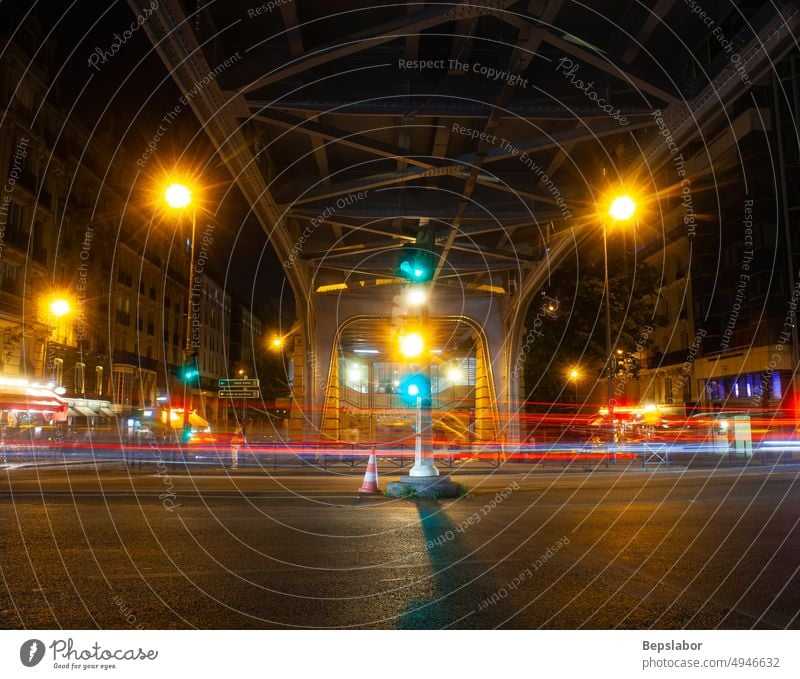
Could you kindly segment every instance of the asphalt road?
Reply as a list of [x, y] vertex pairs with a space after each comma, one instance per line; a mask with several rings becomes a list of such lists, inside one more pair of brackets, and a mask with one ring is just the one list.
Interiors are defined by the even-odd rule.
[[427, 501], [356, 495], [360, 476], [327, 474], [283, 475], [205, 470], [190, 476], [169, 471], [0, 470], [0, 628], [248, 628], [297, 627], [453, 628], [796, 628], [800, 627], [800, 466], [789, 467], [676, 472], [517, 473], [463, 476], [472, 492], [459, 500]]

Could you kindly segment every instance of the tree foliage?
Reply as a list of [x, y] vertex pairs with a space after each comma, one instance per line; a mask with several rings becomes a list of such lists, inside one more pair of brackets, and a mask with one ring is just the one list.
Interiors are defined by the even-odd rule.
[[[584, 392], [598, 379], [603, 379], [603, 366], [606, 360], [606, 318], [604, 292], [604, 267], [602, 251], [593, 243], [579, 251], [575, 260], [553, 272], [548, 286], [531, 305], [526, 318], [526, 333], [523, 340], [525, 399], [533, 405], [540, 403], [569, 402], [573, 400], [573, 386], [567, 374], [572, 367], [580, 366]], [[612, 351], [626, 362], [618, 369], [637, 370], [634, 354], [645, 346], [654, 329], [666, 321], [656, 311], [661, 280], [657, 268], [635, 259], [634, 253], [621, 246], [617, 249], [609, 248], [609, 277], [611, 317]]]

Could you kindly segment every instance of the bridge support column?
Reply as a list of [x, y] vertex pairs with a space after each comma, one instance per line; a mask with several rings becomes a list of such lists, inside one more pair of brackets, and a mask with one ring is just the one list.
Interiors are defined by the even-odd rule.
[[306, 421], [305, 358], [306, 360], [305, 337], [299, 333], [293, 336], [293, 342], [291, 358], [292, 364], [292, 386], [290, 400], [290, 410], [288, 434], [290, 441], [301, 441], [305, 439]]

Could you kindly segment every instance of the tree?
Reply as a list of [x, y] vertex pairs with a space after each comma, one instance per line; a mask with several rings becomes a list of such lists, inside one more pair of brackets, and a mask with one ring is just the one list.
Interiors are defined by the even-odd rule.
[[[563, 401], [570, 388], [567, 376], [568, 367], [582, 364], [585, 379], [589, 382], [602, 378], [601, 372], [606, 359], [606, 342], [603, 256], [596, 243], [589, 243], [576, 252], [576, 259], [553, 272], [547, 288], [531, 306], [527, 315], [521, 353], [524, 357], [524, 378], [526, 401], [545, 404]], [[631, 380], [639, 371], [635, 354], [645, 346], [654, 329], [664, 323], [665, 319], [656, 313], [660, 276], [654, 267], [642, 262], [636, 262], [634, 253], [620, 244], [616, 248], [609, 242], [609, 283], [610, 287], [612, 350], [619, 361], [614, 363], [619, 378], [623, 372]]]
[[270, 405], [278, 398], [289, 396], [288, 373], [287, 375], [288, 362], [292, 358], [284, 356], [282, 350], [270, 349], [260, 346], [255, 350], [256, 374], [260, 381], [261, 396], [264, 402]]

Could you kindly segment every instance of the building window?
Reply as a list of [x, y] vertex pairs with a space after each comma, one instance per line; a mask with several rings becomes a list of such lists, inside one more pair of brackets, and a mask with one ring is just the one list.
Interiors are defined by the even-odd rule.
[[62, 358], [55, 358], [53, 362], [53, 380], [56, 386], [62, 386], [63, 380], [63, 367], [64, 363]]
[[17, 266], [11, 262], [7, 261], [3, 261], [0, 270], [0, 286], [4, 291], [12, 292], [17, 289]]
[[131, 403], [132, 389], [132, 373], [119, 370], [113, 370], [112, 393], [114, 402], [120, 404], [125, 404], [129, 405]]
[[22, 208], [18, 203], [11, 201], [9, 204], [8, 214], [6, 222], [5, 239], [18, 246], [22, 246], [22, 234], [21, 230], [23, 221]]
[[74, 392], [81, 394], [85, 394], [85, 364], [80, 362], [75, 364], [74, 373]]
[[782, 399], [781, 381], [781, 377], [779, 373], [775, 372], [772, 375], [772, 392], [771, 397], [775, 399]]
[[103, 388], [104, 376], [103, 374], [104, 370], [102, 366], [98, 366], [95, 368], [96, 382], [96, 392], [98, 396], [103, 396]]

